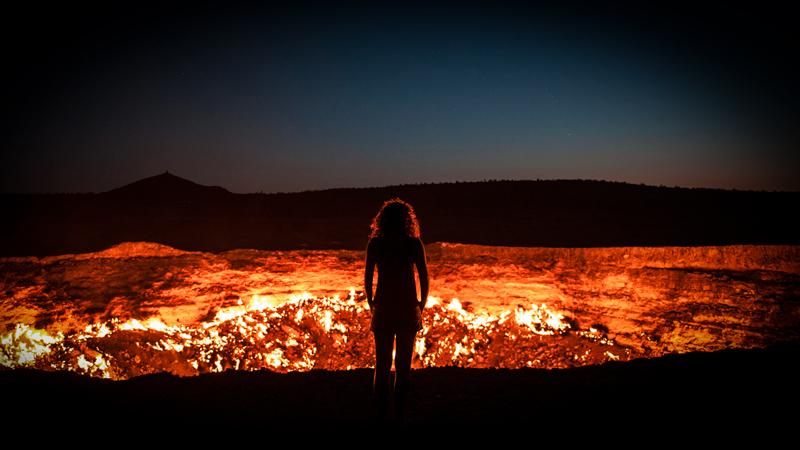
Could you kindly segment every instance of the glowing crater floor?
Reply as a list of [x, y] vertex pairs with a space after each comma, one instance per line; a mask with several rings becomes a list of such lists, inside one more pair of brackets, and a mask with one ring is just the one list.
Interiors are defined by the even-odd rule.
[[[0, 366], [62, 369], [118, 379], [162, 371], [190, 375], [228, 369], [294, 371], [371, 367], [373, 354], [368, 311], [363, 294], [363, 252], [342, 250], [261, 251], [237, 250], [217, 254], [183, 251], [152, 243], [124, 243], [99, 253], [0, 259], [3, 295], [0, 307]], [[565, 248], [523, 248], [434, 243], [426, 246], [432, 288], [424, 317], [425, 329], [418, 335], [414, 367], [523, 367], [562, 368], [682, 352], [761, 347], [798, 337], [800, 321], [800, 246], [776, 246]]]

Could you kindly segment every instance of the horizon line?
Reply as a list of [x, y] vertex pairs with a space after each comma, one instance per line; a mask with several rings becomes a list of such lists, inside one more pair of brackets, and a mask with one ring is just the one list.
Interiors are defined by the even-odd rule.
[[485, 178], [478, 180], [432, 181], [409, 182], [384, 185], [356, 186], [343, 186], [312, 189], [305, 189], [290, 191], [281, 191], [233, 192], [221, 185], [205, 185], [166, 170], [155, 175], [147, 176], [105, 191], [60, 191], [18, 192], [10, 191], [0, 192], [0, 195], [81, 195], [104, 194], [144, 180], [168, 174], [195, 184], [201, 187], [220, 188], [231, 194], [238, 195], [273, 195], [321, 192], [337, 190], [372, 189], [379, 189], [414, 186], [458, 184], [470, 184], [508, 182], [589, 182], [619, 184], [655, 188], [701, 190], [768, 193], [800, 193], [800, 190], [776, 190], [710, 187], [695, 187], [674, 185], [638, 183], [629, 181], [585, 178]]

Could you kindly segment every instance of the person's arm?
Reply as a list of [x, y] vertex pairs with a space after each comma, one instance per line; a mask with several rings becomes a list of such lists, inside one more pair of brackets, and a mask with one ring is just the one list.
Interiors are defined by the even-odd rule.
[[429, 290], [429, 281], [425, 249], [421, 239], [418, 238], [416, 242], [415, 263], [419, 277], [421, 294], [418, 305], [421, 310], [426, 306]]
[[373, 276], [376, 263], [374, 252], [373, 239], [369, 240], [366, 252], [365, 273], [364, 283], [366, 296], [370, 308], [374, 307], [373, 294]]

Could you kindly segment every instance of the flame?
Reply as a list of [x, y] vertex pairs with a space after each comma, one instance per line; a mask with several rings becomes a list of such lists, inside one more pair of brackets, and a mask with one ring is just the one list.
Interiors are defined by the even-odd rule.
[[[224, 371], [229, 368], [237, 370], [267, 369], [281, 372], [309, 370], [313, 368], [342, 369], [373, 367], [372, 337], [369, 331], [369, 312], [366, 303], [355, 300], [363, 297], [351, 286], [345, 300], [339, 296], [317, 297], [306, 291], [289, 295], [288, 301], [280, 302], [277, 297], [260, 292], [250, 295], [248, 301], [217, 311], [212, 320], [193, 325], [168, 325], [160, 317], [134, 318], [89, 324], [79, 332], [56, 335], [22, 324], [0, 337], [0, 363], [7, 368], [29, 366], [51, 370], [70, 370], [97, 377], [121, 379], [148, 373], [167, 371], [182, 375]], [[559, 360], [571, 365], [593, 363], [632, 357], [622, 348], [615, 353], [603, 350], [615, 344], [594, 329], [573, 330], [564, 313], [552, 310], [544, 303], [504, 311], [497, 315], [469, 312], [458, 298], [451, 298], [446, 307], [440, 298], [428, 296], [423, 315], [424, 326], [414, 343], [415, 365], [429, 367], [453, 365], [467, 367], [547, 367], [537, 355], [543, 350], [541, 336], [559, 337], [573, 343], [575, 350]], [[513, 347], [502, 343], [514, 342]]]
[[97, 354], [94, 361], [87, 360], [85, 355], [79, 355], [77, 359], [77, 365], [84, 373], [93, 374], [98, 373], [103, 378], [111, 378], [111, 374], [109, 370], [109, 364], [102, 355]]
[[453, 298], [447, 308], [449, 311], [453, 311], [460, 315], [461, 316], [465, 316], [466, 312], [463, 308], [460, 302], [457, 298]]
[[415, 341], [415, 347], [414, 351], [420, 359], [424, 356], [426, 349], [425, 342], [425, 338], [423, 337], [418, 337]]
[[527, 326], [533, 333], [541, 335], [551, 335], [568, 329], [569, 325], [563, 321], [564, 317], [563, 314], [551, 311], [547, 307], [544, 303], [539, 306], [533, 304], [531, 309], [527, 310], [518, 307], [515, 311], [515, 319], [516, 323], [522, 326]]
[[[362, 251], [286, 251], [236, 250], [219, 254], [185, 253], [153, 244], [126, 244], [116, 250], [87, 255], [2, 259], [8, 266], [0, 308], [0, 368], [29, 367], [46, 370], [70, 370], [87, 375], [120, 379], [162, 371], [188, 375], [230, 369], [288, 371], [316, 369], [342, 370], [371, 367], [374, 358], [369, 309], [364, 292], [357, 289], [363, 275]], [[413, 367], [453, 366], [483, 368], [562, 368], [678, 352], [763, 346], [798, 335], [790, 319], [774, 319], [770, 311], [790, 304], [798, 289], [785, 289], [785, 280], [797, 273], [795, 247], [618, 248], [594, 249], [503, 248], [446, 243], [430, 254], [434, 288], [423, 309], [423, 327], [414, 345]], [[715, 273], [758, 268], [776, 272], [768, 278], [732, 283]], [[68, 267], [74, 289], [61, 289], [64, 267]], [[107, 286], [107, 280], [136, 279], [127, 286]], [[71, 298], [76, 291], [85, 292], [87, 301]], [[760, 291], [770, 301], [752, 302]], [[665, 301], [674, 297], [689, 301]]]
[[0, 344], [3, 350], [0, 354], [0, 364], [6, 367], [12, 367], [29, 366], [33, 364], [39, 356], [50, 353], [52, 345], [56, 344], [64, 340], [64, 335], [59, 333], [57, 336], [52, 336], [43, 330], [36, 329], [24, 324], [16, 324], [14, 330], [4, 335], [0, 336]]
[[[171, 329], [158, 318], [152, 317], [149, 318], [143, 323], [136, 319], [132, 319], [117, 326], [119, 329], [124, 331], [129, 330], [151, 330], [165, 332]], [[101, 323], [100, 328], [105, 327], [107, 330], [107, 325]]]
[[324, 312], [323, 322], [324, 328], [326, 332], [330, 332], [332, 321], [332, 312], [329, 310]]

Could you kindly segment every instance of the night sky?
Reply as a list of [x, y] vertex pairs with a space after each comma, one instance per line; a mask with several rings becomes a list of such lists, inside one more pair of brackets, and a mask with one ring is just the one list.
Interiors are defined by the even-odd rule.
[[4, 91], [2, 192], [100, 192], [167, 171], [203, 184], [223, 186], [234, 192], [268, 192], [487, 179], [596, 179], [671, 186], [800, 191], [798, 145], [797, 28], [789, 11], [663, 5], [620, 4], [602, 7], [566, 2], [553, 6], [495, 2], [421, 3], [296, 3], [281, 7], [201, 6], [197, 3], [144, 7], [140, 1], [126, 5], [49, 9], [40, 6], [6, 11], [3, 31]]

